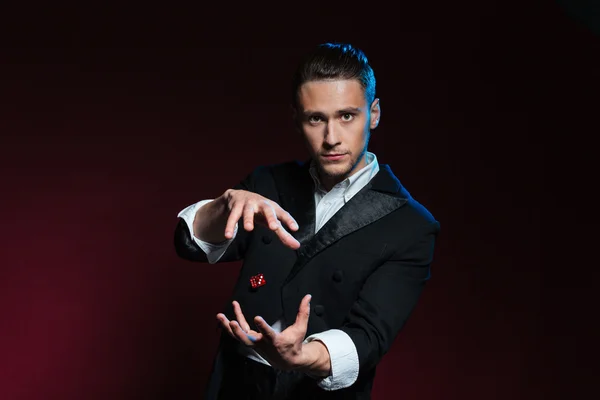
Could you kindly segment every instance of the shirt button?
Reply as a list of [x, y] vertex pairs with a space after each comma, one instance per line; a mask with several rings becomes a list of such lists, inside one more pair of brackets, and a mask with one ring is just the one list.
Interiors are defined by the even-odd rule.
[[334, 281], [339, 283], [340, 282], [343, 280], [343, 271], [339, 270], [335, 271], [332, 277], [332, 278]]
[[314, 308], [314, 311], [317, 316], [322, 316], [324, 313], [324, 306], [320, 305], [316, 305]]

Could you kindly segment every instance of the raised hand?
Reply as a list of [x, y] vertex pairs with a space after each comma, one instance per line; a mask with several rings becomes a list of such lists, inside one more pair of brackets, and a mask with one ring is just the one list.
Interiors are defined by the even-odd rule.
[[234, 227], [242, 217], [243, 219], [243, 228], [248, 231], [253, 231], [255, 222], [259, 222], [275, 232], [283, 244], [293, 249], [299, 249], [300, 243], [284, 228], [284, 224], [293, 231], [297, 231], [299, 227], [297, 223], [291, 215], [275, 202], [255, 193], [243, 190], [239, 190], [229, 189], [221, 196], [226, 203], [229, 213], [225, 229], [225, 238], [229, 239], [233, 237]]

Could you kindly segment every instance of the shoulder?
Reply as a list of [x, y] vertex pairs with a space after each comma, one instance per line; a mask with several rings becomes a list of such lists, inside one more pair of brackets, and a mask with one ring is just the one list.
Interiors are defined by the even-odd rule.
[[240, 188], [260, 193], [264, 195], [273, 196], [273, 193], [280, 191], [281, 188], [288, 187], [290, 183], [300, 183], [306, 180], [305, 176], [309, 176], [305, 167], [305, 163], [296, 161], [290, 161], [276, 164], [267, 164], [256, 167], [249, 173], [239, 186]]
[[411, 196], [403, 207], [404, 211], [404, 220], [409, 222], [413, 227], [420, 231], [428, 233], [438, 233], [440, 229], [440, 223], [426, 207]]
[[404, 218], [416, 225], [427, 226], [433, 226], [436, 230], [439, 229], [439, 223], [431, 211], [414, 197], [391, 170], [389, 169], [390, 173], [396, 181], [398, 186], [398, 190], [396, 196], [406, 199], [406, 203], [399, 209]]
[[272, 178], [273, 176], [288, 175], [288, 176], [296, 174], [301, 173], [306, 170], [306, 163], [299, 161], [290, 161], [286, 162], [271, 164], [267, 164], [256, 167], [249, 175], [255, 178]]
[[266, 168], [270, 170], [272, 174], [279, 175], [281, 174], [292, 175], [304, 173], [308, 170], [308, 162], [297, 161], [293, 160], [295, 161], [291, 161], [280, 163], [268, 165]]
[[410, 196], [407, 201], [405, 207], [407, 207], [415, 217], [425, 223], [433, 223], [437, 222], [436, 218], [433, 215], [431, 211], [418, 201], [414, 197]]
[[297, 181], [308, 175], [308, 165], [306, 162], [296, 161], [285, 162], [272, 164], [268, 164], [257, 167], [253, 170], [249, 176], [250, 179], [255, 182], [271, 181], [276, 182], [284, 182]]

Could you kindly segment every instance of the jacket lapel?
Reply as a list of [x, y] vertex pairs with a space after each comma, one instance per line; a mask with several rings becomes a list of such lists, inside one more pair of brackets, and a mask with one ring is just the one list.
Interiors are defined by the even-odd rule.
[[[410, 196], [393, 174], [388, 165], [380, 164], [380, 170], [374, 178], [333, 216], [315, 235], [315, 208], [313, 191], [309, 190], [310, 198], [301, 198], [307, 203], [297, 203], [298, 211], [304, 212], [292, 215], [301, 217], [302, 221], [299, 221], [301, 234], [297, 238], [301, 243], [301, 247], [297, 251], [297, 259], [285, 282], [286, 283], [292, 279], [309, 260], [332, 244], [347, 235], [370, 224], [387, 215], [405, 204]], [[311, 204], [309, 209], [305, 208], [304, 204]], [[302, 229], [302, 223], [306, 225]]]

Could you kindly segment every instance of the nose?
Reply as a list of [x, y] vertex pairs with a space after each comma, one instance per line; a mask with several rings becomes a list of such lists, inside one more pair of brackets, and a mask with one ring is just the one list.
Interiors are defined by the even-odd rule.
[[341, 143], [339, 142], [340, 137], [334, 122], [330, 121], [326, 124], [326, 125], [324, 141], [327, 145], [332, 147]]

